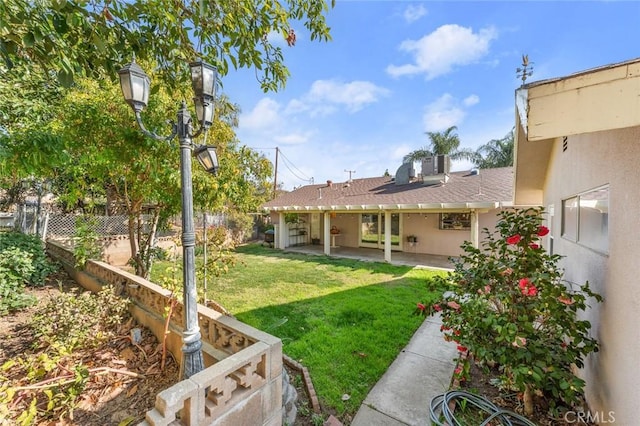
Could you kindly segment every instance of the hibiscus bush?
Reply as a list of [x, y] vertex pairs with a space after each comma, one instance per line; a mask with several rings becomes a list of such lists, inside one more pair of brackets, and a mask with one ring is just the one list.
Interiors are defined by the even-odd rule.
[[460, 365], [455, 374], [463, 380], [469, 373], [471, 358], [481, 367], [496, 366], [500, 372], [500, 383], [504, 388], [519, 391], [524, 400], [525, 414], [532, 414], [536, 399], [545, 400], [553, 413], [574, 406], [582, 399], [585, 382], [574, 374], [582, 365], [587, 354], [598, 350], [598, 342], [589, 335], [590, 322], [578, 318], [578, 312], [585, 309], [590, 299], [599, 302], [603, 299], [590, 289], [588, 283], [581, 285], [566, 282], [557, 264], [561, 256], [548, 254], [541, 245], [540, 238], [548, 234], [549, 229], [542, 225], [543, 209], [524, 209], [501, 212], [495, 233], [484, 228], [485, 239], [479, 249], [467, 242], [463, 243], [464, 254], [455, 261], [455, 270], [442, 279], [453, 289], [445, 294], [445, 299], [433, 305], [418, 303], [418, 311], [426, 313], [441, 312], [445, 339], [457, 342]]

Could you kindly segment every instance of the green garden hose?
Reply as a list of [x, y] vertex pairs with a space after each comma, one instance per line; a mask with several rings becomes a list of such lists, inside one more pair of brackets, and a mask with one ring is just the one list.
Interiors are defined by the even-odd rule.
[[464, 391], [454, 390], [456, 391], [448, 391], [433, 398], [430, 403], [430, 418], [433, 424], [440, 426], [475, 426], [460, 422], [455, 416], [453, 411], [450, 407], [470, 404], [489, 414], [489, 417], [482, 422], [479, 426], [485, 426], [494, 420], [498, 420], [502, 426], [536, 426], [533, 422], [518, 414], [511, 411], [502, 409], [483, 397]]

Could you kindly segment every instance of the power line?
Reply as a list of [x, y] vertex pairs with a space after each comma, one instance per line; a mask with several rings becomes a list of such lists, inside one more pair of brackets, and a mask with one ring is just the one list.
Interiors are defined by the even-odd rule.
[[301, 177], [295, 173], [291, 168], [295, 168], [299, 173], [304, 175], [304, 172], [303, 172], [296, 167], [284, 154], [280, 149], [280, 153], [285, 161], [285, 165], [290, 172], [298, 179], [304, 181], [309, 182], [312, 178], [305, 177]]
[[[270, 150], [272, 149], [276, 151], [275, 156], [274, 181], [274, 198], [277, 187], [278, 163], [279, 156], [283, 156], [283, 163], [287, 169], [294, 177], [303, 182], [313, 184], [313, 177], [308, 178], [298, 167], [294, 165], [292, 161], [287, 158], [279, 147], [249, 147], [250, 149], [259, 150]], [[295, 169], [299, 174], [296, 173], [293, 169]], [[298, 174], [305, 176], [303, 178]]]

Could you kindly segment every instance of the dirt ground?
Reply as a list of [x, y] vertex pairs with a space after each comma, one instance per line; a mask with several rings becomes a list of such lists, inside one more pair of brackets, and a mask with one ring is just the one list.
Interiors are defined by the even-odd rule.
[[[516, 392], [510, 392], [500, 391], [498, 387], [492, 384], [492, 381], [498, 377], [498, 373], [496, 369], [490, 370], [487, 375], [477, 365], [472, 365], [470, 372], [470, 377], [468, 381], [461, 382], [459, 386], [461, 390], [465, 390], [482, 396], [497, 406], [503, 409], [509, 410], [518, 414], [523, 415], [524, 407], [521, 396]], [[548, 412], [545, 401], [538, 398], [536, 402], [536, 410], [532, 416], [524, 416], [538, 426], [567, 426], [576, 424], [574, 417], [570, 417], [568, 421], [562, 417], [551, 417]], [[586, 426], [592, 426], [592, 423], [585, 423], [583, 422], [579, 425]]]
[[[91, 371], [87, 383], [77, 400], [77, 404], [73, 412], [54, 413], [48, 418], [40, 417], [32, 424], [54, 426], [81, 425], [85, 426], [134, 425], [144, 420], [145, 413], [153, 408], [156, 394], [178, 381], [179, 368], [171, 357], [167, 356], [165, 367], [161, 368], [162, 353], [160, 344], [152, 334], [129, 319], [126, 323], [118, 326], [116, 337], [94, 348], [81, 350], [62, 360], [40, 380], [29, 380], [25, 375], [25, 369], [17, 365], [0, 373], [0, 378], [14, 388], [19, 387], [30, 389], [19, 390], [6, 402], [7, 393], [0, 389], [0, 425], [18, 425], [16, 418], [26, 411], [33, 396], [37, 394], [38, 411], [46, 411], [47, 398], [45, 392], [58, 379], [73, 378], [73, 367], [80, 362]], [[31, 355], [38, 355], [38, 350], [33, 349], [34, 339], [29, 324], [33, 314], [50, 298], [79, 286], [64, 273], [58, 273], [49, 278], [49, 284], [42, 288], [28, 289], [29, 293], [37, 297], [38, 305], [0, 318], [0, 366], [9, 361], [25, 360]], [[130, 336], [133, 328], [139, 328], [143, 340], [134, 345]], [[9, 418], [3, 420], [7, 410]]]

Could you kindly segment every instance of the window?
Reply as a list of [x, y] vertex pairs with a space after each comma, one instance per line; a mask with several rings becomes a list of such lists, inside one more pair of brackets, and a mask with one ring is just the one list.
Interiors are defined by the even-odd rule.
[[471, 217], [470, 213], [440, 213], [440, 229], [457, 229], [455, 230], [464, 229], [469, 230], [471, 227]]
[[563, 237], [603, 253], [608, 253], [608, 223], [609, 187], [602, 187], [581, 194], [563, 201], [562, 232]]

